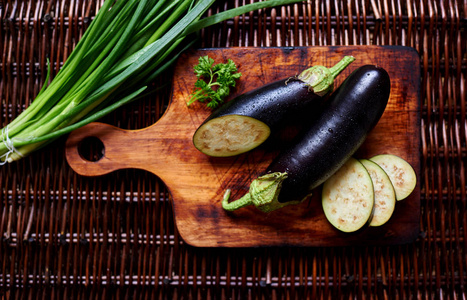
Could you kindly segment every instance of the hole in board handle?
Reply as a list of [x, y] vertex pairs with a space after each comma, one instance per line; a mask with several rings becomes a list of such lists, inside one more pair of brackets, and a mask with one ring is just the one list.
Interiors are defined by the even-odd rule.
[[100, 139], [96, 137], [91, 136], [83, 139], [78, 145], [78, 153], [82, 159], [88, 161], [92, 162], [96, 162], [103, 158], [105, 154], [105, 147], [103, 143]]

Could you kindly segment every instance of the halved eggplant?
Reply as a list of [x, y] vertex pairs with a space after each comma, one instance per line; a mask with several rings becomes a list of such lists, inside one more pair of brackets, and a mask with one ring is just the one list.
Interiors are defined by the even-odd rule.
[[374, 190], [372, 180], [369, 173], [362, 163], [351, 156], [341, 168], [328, 179], [324, 182], [322, 193], [322, 204], [323, 210], [327, 219], [334, 227], [343, 232], [355, 232], [370, 224], [372, 219], [375, 200]]
[[[355, 152], [362, 145], [368, 134], [375, 126], [383, 114], [389, 99], [390, 91], [390, 79], [388, 74], [383, 68], [371, 65], [366, 65], [354, 70], [324, 104], [321, 114], [309, 123], [288, 149], [281, 152], [269, 166], [262, 176], [257, 179], [266, 182], [261, 184], [264, 190], [256, 188], [245, 195], [241, 201], [228, 203], [229, 191], [224, 195], [223, 206], [225, 210], [234, 210], [249, 204], [255, 204], [260, 211], [268, 212], [292, 203], [300, 202], [310, 194], [312, 190], [324, 182], [341, 167]], [[258, 194], [262, 197], [261, 201], [254, 202]]]
[[243, 94], [229, 101], [211, 114], [199, 127], [193, 135], [193, 144], [198, 150], [207, 155], [217, 157], [225, 157], [237, 155], [251, 150], [257, 147], [267, 140], [271, 133], [282, 125], [283, 121], [305, 110], [310, 111], [320, 106], [326, 96], [333, 88], [334, 78], [355, 59], [350, 56], [346, 56], [333, 67], [329, 69], [322, 66], [314, 66], [302, 72], [296, 77], [291, 77], [280, 80]]
[[375, 199], [374, 213], [370, 225], [375, 227], [380, 226], [386, 223], [391, 217], [395, 209], [396, 197], [395, 190], [389, 177], [385, 171], [381, 167], [375, 163], [367, 159], [360, 159], [360, 161], [367, 170], [372, 180], [374, 189]]
[[398, 156], [390, 154], [380, 154], [369, 159], [374, 162], [380, 166], [388, 175], [394, 187], [397, 201], [402, 200], [409, 196], [415, 188], [417, 181], [416, 174], [414, 170], [410, 164], [402, 158]]

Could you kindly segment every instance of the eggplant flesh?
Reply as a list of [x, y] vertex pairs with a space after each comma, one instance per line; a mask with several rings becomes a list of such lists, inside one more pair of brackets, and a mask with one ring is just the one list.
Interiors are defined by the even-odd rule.
[[415, 171], [409, 163], [402, 158], [398, 156], [390, 154], [380, 154], [369, 159], [377, 164], [386, 172], [390, 179], [393, 184], [395, 191], [397, 201], [403, 200], [409, 196], [415, 188], [417, 183], [417, 179]]
[[395, 190], [391, 181], [388, 175], [380, 166], [373, 162], [367, 159], [360, 159], [360, 161], [367, 170], [373, 182], [375, 202], [374, 209], [374, 213], [370, 225], [374, 227], [383, 225], [388, 222], [392, 215], [395, 209], [396, 197]]
[[370, 225], [374, 215], [375, 199], [374, 188], [371, 177], [367, 170], [362, 163], [351, 156], [343, 165], [343, 166], [326, 181], [323, 186], [322, 197], [322, 205], [325, 216], [330, 223], [339, 230], [345, 232], [355, 232]]

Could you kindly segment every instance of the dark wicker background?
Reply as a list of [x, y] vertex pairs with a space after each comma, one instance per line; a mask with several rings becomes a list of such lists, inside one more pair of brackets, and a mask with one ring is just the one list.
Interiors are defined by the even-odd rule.
[[[334, 299], [338, 298], [395, 299], [416, 298], [463, 299], [467, 298], [467, 225], [466, 170], [467, 162], [466, 83], [467, 63], [466, 50], [467, 4], [465, 0], [431, 1], [372, 0], [314, 1], [251, 13], [204, 30], [200, 47], [351, 45], [403, 45], [415, 48], [420, 54], [422, 72], [421, 157], [422, 170], [420, 179], [422, 190], [419, 240], [412, 244], [388, 247], [304, 248], [206, 249], [194, 248], [185, 244], [178, 234], [173, 219], [169, 193], [156, 176], [139, 170], [126, 170], [95, 178], [80, 177], [71, 170], [64, 157], [64, 138], [19, 162], [0, 167], [0, 298], [85, 299], [91, 298], [228, 299]], [[54, 74], [66, 59], [103, 0], [0, 0], [1, 29], [0, 96], [1, 101], [0, 124], [5, 125], [22, 111], [36, 95], [45, 79], [46, 59], [52, 61]], [[154, 123], [163, 113], [169, 98], [168, 89], [154, 97], [133, 103], [101, 120], [124, 128], [143, 128]], [[217, 1], [210, 14], [254, 0]]]

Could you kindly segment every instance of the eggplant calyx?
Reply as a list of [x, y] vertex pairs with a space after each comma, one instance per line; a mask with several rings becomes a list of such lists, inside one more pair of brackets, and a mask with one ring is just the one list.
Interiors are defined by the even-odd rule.
[[351, 56], [346, 56], [336, 64], [333, 67], [329, 68], [319, 65], [311, 67], [303, 71], [298, 75], [298, 79], [306, 83], [313, 92], [319, 96], [323, 96], [332, 91], [334, 86], [334, 80], [337, 75], [341, 72], [351, 63], [356, 59]]
[[251, 182], [249, 192], [239, 199], [229, 203], [228, 200], [229, 200], [231, 191], [227, 190], [224, 195], [222, 203], [223, 208], [228, 211], [233, 211], [249, 205], [254, 205], [261, 211], [267, 213], [291, 204], [296, 204], [300, 201], [294, 201], [282, 203], [278, 201], [279, 194], [282, 186], [282, 182], [287, 178], [287, 173], [276, 172], [261, 176]]

